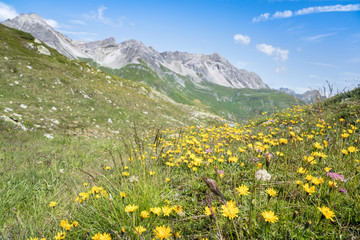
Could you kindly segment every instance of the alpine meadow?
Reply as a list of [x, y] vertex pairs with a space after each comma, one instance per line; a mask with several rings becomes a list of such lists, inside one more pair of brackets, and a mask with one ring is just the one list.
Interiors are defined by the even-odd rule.
[[[360, 5], [345, 1], [310, 1], [306, 3], [287, 1], [259, 1], [259, 10], [253, 2], [220, 1], [171, 3], [165, 2], [152, 4], [138, 0], [140, 14], [146, 9], [155, 13], [152, 18], [141, 18], [134, 12], [132, 3], [112, 3], [91, 11], [86, 7], [79, 12], [80, 4], [66, 1], [67, 7], [39, 0], [31, 7], [22, 0], [16, 0], [10, 3], [0, 1], [0, 240], [90, 239], [95, 240], [128, 239], [168, 239], [232, 240], [248, 239], [360, 239], [360, 95], [359, 74], [352, 68], [358, 61], [360, 39], [358, 31], [349, 33], [360, 25], [359, 19], [350, 22], [346, 29], [339, 23], [326, 27], [330, 32], [315, 32], [318, 15], [330, 21], [339, 16], [345, 20], [360, 12]], [[194, 35], [194, 50], [198, 32], [204, 35], [221, 27], [224, 34], [230, 29], [240, 7], [244, 8], [241, 19], [248, 19], [246, 25], [249, 36], [235, 33], [233, 41], [236, 48], [243, 48], [244, 67], [235, 64], [229, 42], [220, 43], [221, 36], [199, 42], [199, 48], [219, 44], [219, 53], [186, 53], [186, 40], [179, 37], [175, 51], [167, 43], [175, 26], [180, 33]], [[337, 64], [330, 52], [333, 45], [326, 41], [341, 34], [349, 34], [346, 50], [338, 39], [339, 59], [344, 65]], [[263, 24], [275, 32], [263, 39], [279, 43], [278, 47], [256, 42]], [[103, 36], [103, 32], [116, 29], [127, 37], [121, 42]], [[161, 40], [155, 47], [148, 46], [158, 29]], [[128, 16], [110, 15], [112, 11], [120, 11], [122, 5]], [[213, 23], [208, 13], [219, 13], [219, 22]], [[291, 40], [286, 38], [305, 34], [306, 30], [314, 35]], [[132, 39], [143, 32], [150, 36], [142, 41]], [[176, 19], [181, 17], [184, 23], [194, 22], [184, 29]], [[214, 25], [202, 30], [205, 19]], [[325, 59], [310, 54], [319, 54], [323, 47]], [[75, 33], [75, 24], [85, 29]], [[276, 32], [283, 28], [281, 37], [275, 38]], [[150, 32], [148, 22], [154, 24], [154, 32]], [[189, 10], [187, 19], [180, 10]], [[327, 77], [339, 78], [334, 84]], [[355, 80], [352, 86], [340, 85]], [[169, 34], [160, 33], [162, 28], [167, 29]], [[274, 70], [267, 70], [266, 60]], [[291, 74], [305, 80], [292, 79]], [[313, 19], [313, 26], [305, 18]], [[163, 16], [154, 16], [161, 11]], [[204, 12], [193, 12], [201, 8]]]

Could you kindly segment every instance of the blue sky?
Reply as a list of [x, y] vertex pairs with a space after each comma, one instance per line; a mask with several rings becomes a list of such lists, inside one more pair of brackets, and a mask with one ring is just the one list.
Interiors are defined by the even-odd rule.
[[288, 87], [300, 93], [310, 89], [322, 89], [328, 80], [336, 89], [353, 88], [360, 84], [360, 1], [336, 1], [310, 0], [306, 1], [286, 0], [259, 0], [255, 1], [245, 0], [181, 0], [176, 1], [164, 0], [160, 1], [140, 0], [96, 0], [92, 1], [74, 0], [53, 1], [37, 0], [0, 0], [0, 21], [10, 18], [22, 13], [37, 13], [56, 29], [75, 40], [87, 41], [115, 37], [117, 42], [133, 39], [142, 41], [145, 45], [154, 47], [157, 51], [182, 51], [209, 54], [216, 52], [228, 59], [234, 66], [256, 72], [271, 88]]

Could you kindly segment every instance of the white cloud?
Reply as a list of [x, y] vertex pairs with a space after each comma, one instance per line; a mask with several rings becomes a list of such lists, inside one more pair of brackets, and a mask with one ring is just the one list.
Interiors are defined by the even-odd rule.
[[252, 20], [253, 23], [256, 22], [264, 21], [272, 19], [287, 18], [295, 16], [305, 15], [318, 13], [331, 12], [345, 12], [356, 11], [360, 11], [360, 4], [350, 4], [346, 5], [336, 4], [338, 5], [318, 6], [305, 8], [298, 10], [294, 11], [290, 10], [281, 11], [277, 11], [273, 14], [267, 13], [262, 14], [258, 17], [254, 17]]
[[277, 68], [275, 69], [275, 73], [279, 74], [280, 73], [285, 71], [288, 69], [285, 67], [279, 67], [281, 68]]
[[120, 17], [119, 16], [118, 21], [113, 21], [112, 19], [105, 17], [104, 12], [106, 9], [107, 11], [107, 7], [103, 6], [99, 6], [96, 12], [95, 11], [91, 11], [90, 14], [86, 14], [82, 15], [87, 19], [90, 19], [95, 20], [108, 25], [115, 27], [121, 27], [123, 24], [123, 19], [124, 21], [125, 17]]
[[247, 45], [249, 44], [251, 40], [249, 36], [239, 34], [235, 34], [234, 37], [235, 44], [236, 43], [241, 43], [243, 45]]
[[256, 46], [257, 50], [264, 53], [269, 56], [274, 56], [275, 58], [273, 59], [277, 60], [284, 61], [288, 59], [289, 51], [290, 50], [286, 50], [279, 48], [273, 47], [272, 45], [264, 44], [257, 44]]
[[286, 10], [281, 12], [279, 11], [275, 12], [272, 17], [275, 18], [286, 18], [291, 17], [293, 16], [293, 12], [290, 10]]
[[356, 11], [360, 11], [360, 4], [352, 4], [344, 5], [336, 4], [338, 5], [322, 6], [318, 6], [314, 7], [304, 8], [295, 12], [295, 15], [303, 15], [316, 13], [329, 12], [339, 12]]
[[16, 9], [11, 6], [5, 4], [1, 2], [0, 3], [0, 21], [5, 21], [3, 20], [11, 19], [19, 15], [16, 10]]
[[308, 37], [302, 38], [304, 40], [312, 42], [319, 42], [323, 40], [324, 38], [335, 35], [337, 33], [330, 33], [328, 34], [321, 34]]
[[60, 27], [58, 23], [56, 23], [58, 22], [52, 19], [44, 19], [46, 23], [52, 27], [53, 28], [59, 28]]
[[252, 20], [253, 23], [257, 22], [264, 21], [268, 20], [270, 16], [270, 13], [264, 13], [257, 17], [254, 17]]
[[276, 50], [276, 48], [270, 45], [264, 44], [257, 44], [256, 47], [258, 50], [266, 54], [267, 55], [271, 56]]

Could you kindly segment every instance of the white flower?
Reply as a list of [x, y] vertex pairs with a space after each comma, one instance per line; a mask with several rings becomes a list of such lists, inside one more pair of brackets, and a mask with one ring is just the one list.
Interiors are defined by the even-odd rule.
[[271, 175], [264, 169], [262, 169], [258, 170], [255, 174], [255, 178], [258, 180], [265, 181], [269, 181], [271, 179]]

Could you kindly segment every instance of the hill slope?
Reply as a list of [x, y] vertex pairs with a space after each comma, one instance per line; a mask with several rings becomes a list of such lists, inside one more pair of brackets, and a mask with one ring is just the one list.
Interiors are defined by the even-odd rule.
[[212, 118], [217, 118], [195, 108], [176, 103], [164, 95], [145, 85], [113, 76], [107, 74], [82, 62], [71, 60], [61, 55], [56, 51], [35, 39], [30, 34], [6, 27], [0, 24], [0, 78], [0, 111], [4, 114], [3, 118], [17, 124], [22, 124], [27, 129], [35, 129], [50, 133], [54, 131], [75, 134], [87, 134], [95, 136], [100, 132], [105, 135], [117, 132], [121, 129], [128, 128], [133, 121], [142, 126], [155, 126], [195, 124], [205, 122], [200, 115]]

